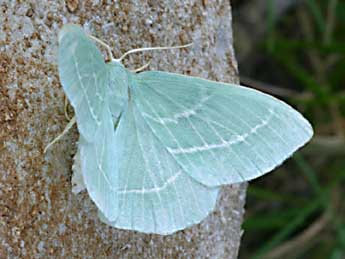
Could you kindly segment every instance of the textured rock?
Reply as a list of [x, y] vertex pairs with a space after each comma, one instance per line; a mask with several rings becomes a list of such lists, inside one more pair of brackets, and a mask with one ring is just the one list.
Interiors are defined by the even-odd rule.
[[245, 185], [232, 185], [224, 188], [215, 211], [200, 224], [170, 236], [147, 235], [108, 227], [98, 220], [96, 208], [85, 193], [74, 195], [71, 190], [71, 172], [72, 158], [76, 150], [77, 132], [75, 128], [44, 155], [43, 148], [61, 132], [67, 122], [64, 116], [64, 97], [57, 74], [57, 33], [62, 24], [68, 22], [82, 24], [85, 30], [113, 46], [116, 57], [130, 48], [161, 45], [166, 46], [195, 42], [191, 49], [173, 50], [132, 55], [124, 62], [130, 68], [136, 68], [153, 59], [149, 68], [181, 73], [227, 82], [237, 82], [236, 64], [232, 47], [232, 33], [229, 1], [169, 1], [120, 1], [83, 1], [77, 0], [61, 1], [24, 1], [0, 0], [0, 258], [236, 258], [239, 248], [245, 191]]

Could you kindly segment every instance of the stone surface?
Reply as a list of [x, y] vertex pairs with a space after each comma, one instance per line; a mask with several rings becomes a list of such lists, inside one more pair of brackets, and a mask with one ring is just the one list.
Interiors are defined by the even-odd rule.
[[57, 32], [64, 22], [80, 23], [86, 31], [111, 45], [116, 56], [131, 48], [162, 45], [167, 46], [194, 42], [192, 49], [172, 50], [132, 55], [124, 61], [128, 68], [136, 68], [153, 59], [149, 68], [192, 75], [227, 82], [237, 82], [237, 68], [232, 47], [232, 36], [229, 0], [209, 1], [169, 1], [85, 1], [77, 0], [61, 1], [24, 1], [0, 0], [0, 258], [236, 258], [240, 242], [245, 190], [245, 185], [232, 185], [224, 188], [215, 211], [200, 224], [170, 236], [147, 235], [108, 227], [98, 220], [96, 208], [85, 192], [77, 195], [72, 194], [71, 177], [72, 158], [76, 151], [77, 132], [75, 128], [44, 155], [43, 148], [61, 132], [67, 123], [64, 113], [64, 97], [57, 73]]

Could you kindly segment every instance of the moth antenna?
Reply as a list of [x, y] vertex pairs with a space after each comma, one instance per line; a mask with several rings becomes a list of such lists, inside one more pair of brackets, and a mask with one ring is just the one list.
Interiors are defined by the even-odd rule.
[[189, 43], [189, 44], [177, 46], [161, 47], [155, 47], [139, 48], [130, 50], [123, 54], [119, 59], [115, 59], [115, 61], [120, 62], [128, 55], [133, 53], [140, 52], [155, 50], [163, 50], [176, 49], [189, 47], [193, 45], [193, 43]]
[[110, 56], [111, 60], [114, 60], [114, 56], [113, 56], [111, 47], [102, 41], [95, 37], [91, 35], [88, 35], [88, 37], [100, 44], [106, 48], [109, 56]]
[[149, 62], [142, 66], [134, 70], [131, 70], [131, 72], [136, 73], [141, 71], [148, 67], [151, 63], [152, 60], [149, 61]]
[[54, 144], [64, 136], [72, 127], [76, 122], [76, 120], [75, 115], [69, 122], [66, 126], [62, 133], [58, 135], [55, 139], [46, 146], [44, 150], [44, 152], [45, 154], [47, 150]]

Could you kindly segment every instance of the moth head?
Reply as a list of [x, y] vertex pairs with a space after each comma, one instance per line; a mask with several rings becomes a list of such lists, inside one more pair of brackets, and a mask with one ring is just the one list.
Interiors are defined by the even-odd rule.
[[127, 88], [128, 82], [128, 71], [121, 62], [114, 60], [113, 60], [106, 64], [110, 67], [110, 79], [112, 83], [114, 83], [119, 86], [126, 86]]
[[126, 69], [123, 64], [115, 59], [113, 59], [107, 63], [111, 68], [112, 71], [116, 71], [118, 73], [125, 73], [126, 71]]

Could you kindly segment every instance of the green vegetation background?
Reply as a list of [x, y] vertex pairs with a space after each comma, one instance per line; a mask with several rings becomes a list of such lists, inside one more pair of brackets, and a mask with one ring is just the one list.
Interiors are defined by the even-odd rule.
[[[278, 15], [273, 1], [260, 1], [266, 4], [266, 12], [261, 21], [252, 26], [251, 30], [264, 30], [264, 36], [260, 39], [252, 38], [250, 55], [239, 62], [240, 78], [251, 87], [258, 88], [276, 96], [294, 106], [312, 123], [315, 133], [313, 140], [274, 172], [250, 183], [248, 191], [245, 220], [243, 226], [244, 230], [240, 258], [325, 258], [338, 259], [345, 258], [345, 130], [345, 1], [336, 0], [300, 1]], [[237, 14], [249, 1], [232, 1], [234, 17], [235, 34], [233, 38], [237, 39], [236, 31], [241, 30], [241, 25], [236, 24]], [[234, 43], [237, 54], [241, 56], [241, 44], [249, 44], [240, 40]], [[246, 18], [242, 15], [241, 20], [250, 19], [250, 12]]]

